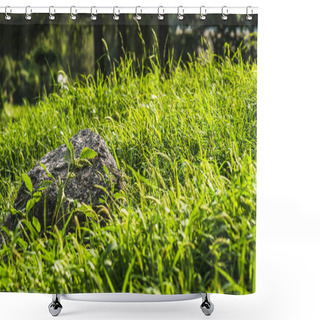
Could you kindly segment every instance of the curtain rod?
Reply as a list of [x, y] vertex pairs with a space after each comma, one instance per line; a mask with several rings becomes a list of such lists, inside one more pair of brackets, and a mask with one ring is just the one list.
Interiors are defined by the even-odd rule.
[[56, 14], [69, 14], [73, 15], [80, 14], [89, 14], [93, 15], [104, 14], [111, 14], [115, 15], [126, 14], [137, 14], [135, 15], [152, 14], [162, 15], [169, 14], [176, 14], [181, 16], [189, 14], [199, 14], [203, 16], [210, 14], [219, 14], [223, 15], [234, 14], [243, 14], [250, 15], [258, 13], [258, 7], [226, 7], [228, 6], [212, 7], [201, 6], [197, 7], [186, 7], [182, 6], [176, 7], [166, 7], [162, 6], [154, 7], [143, 7], [145, 6], [127, 7], [118, 6], [110, 7], [82, 7], [78, 6], [64, 7], [56, 6], [46, 7], [28, 6], [24, 7], [12, 6], [0, 6], [0, 13], [3, 13], [7, 15], [14, 14], [24, 14], [28, 16], [32, 14], [40, 13], [53, 15]]

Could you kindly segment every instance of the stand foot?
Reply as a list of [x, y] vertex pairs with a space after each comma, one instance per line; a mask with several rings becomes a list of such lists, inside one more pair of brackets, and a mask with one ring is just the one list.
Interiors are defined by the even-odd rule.
[[56, 294], [53, 294], [52, 297], [52, 301], [49, 305], [48, 308], [51, 315], [55, 317], [59, 315], [63, 307], [62, 306], [60, 302], [60, 295]]
[[202, 299], [202, 305], [201, 303], [200, 307], [202, 311], [206, 316], [210, 316], [212, 313], [214, 309], [214, 305], [213, 304], [210, 300], [210, 298], [209, 294], [205, 293], [201, 293]]

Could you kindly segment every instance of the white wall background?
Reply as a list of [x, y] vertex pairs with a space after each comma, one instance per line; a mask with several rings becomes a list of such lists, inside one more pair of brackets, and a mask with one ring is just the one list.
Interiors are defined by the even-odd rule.
[[[320, 244], [320, 210], [319, 206], [320, 184], [320, 100], [320, 73], [319, 52], [320, 10], [316, 1], [279, 1], [271, 0], [259, 1], [247, 0], [235, 1], [227, 0], [221, 1], [195, 0], [150, 2], [139, 0], [118, 0], [110, 2], [99, 0], [92, 1], [78, 0], [4, 0], [0, 5], [21, 6], [31, 5], [36, 6], [67, 6], [71, 5], [86, 6], [137, 6], [156, 5], [171, 6], [193, 6], [197, 5], [218, 6], [222, 5], [235, 6], [259, 5], [258, 62], [258, 230], [257, 253], [257, 293], [249, 296], [236, 296], [212, 295], [215, 305], [215, 310], [211, 319], [222, 320], [296, 320], [300, 319], [313, 320], [320, 319], [318, 304], [320, 297], [320, 274], [319, 270]], [[200, 300], [164, 303], [95, 303], [62, 301], [64, 308], [59, 317], [63, 319], [186, 319], [205, 319], [199, 308]], [[47, 307], [52, 297], [48, 295], [0, 293], [0, 319], [51, 319]]]

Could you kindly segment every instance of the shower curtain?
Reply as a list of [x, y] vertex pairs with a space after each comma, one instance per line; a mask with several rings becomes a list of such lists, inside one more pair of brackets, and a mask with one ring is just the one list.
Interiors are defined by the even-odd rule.
[[113, 14], [80, 14], [71, 7], [71, 14], [39, 14], [26, 10], [26, 14], [0, 13], [0, 292], [74, 293], [109, 293], [116, 292], [162, 294], [201, 293], [249, 294], [255, 291], [257, 105], [257, 14], [208, 14], [203, 10], [196, 14], [185, 14], [181, 8], [174, 14], [138, 14], [125, 14], [116, 9]]

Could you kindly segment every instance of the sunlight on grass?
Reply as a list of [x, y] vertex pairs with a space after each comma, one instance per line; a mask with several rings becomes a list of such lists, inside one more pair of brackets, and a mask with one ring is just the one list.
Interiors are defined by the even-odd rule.
[[14, 106], [9, 104], [5, 104], [4, 106], [4, 110], [3, 110], [1, 115], [0, 116], [0, 125], [2, 121], [3, 123], [9, 120], [18, 119], [23, 116], [27, 112], [26, 108], [28, 107], [24, 106]]
[[[23, 173], [28, 172], [43, 155], [64, 143], [62, 133], [69, 138], [81, 129], [90, 128], [103, 137], [123, 174], [125, 189], [117, 195], [118, 200], [106, 226], [102, 226], [93, 218], [87, 218], [87, 225], [68, 235], [54, 228], [45, 234], [37, 231], [27, 219], [22, 220], [15, 232], [8, 232], [8, 239], [1, 250], [0, 277], [0, 291], [19, 291], [55, 293], [88, 292], [114, 292], [159, 293], [166, 294], [196, 292], [210, 292], [244, 294], [255, 291], [256, 146], [256, 62], [242, 63], [240, 49], [234, 56], [218, 57], [209, 51], [185, 64], [170, 61], [167, 75], [162, 71], [156, 54], [147, 59], [148, 64], [137, 71], [133, 66], [135, 57], [128, 53], [114, 72], [105, 78], [98, 77], [97, 82], [90, 76], [66, 84], [67, 88], [59, 90], [34, 106], [18, 109], [6, 105], [6, 112], [10, 118], [20, 118], [16, 121], [8, 121], [1, 127], [0, 144], [0, 211], [3, 219], [13, 204]], [[76, 215], [89, 215], [84, 206]]]

